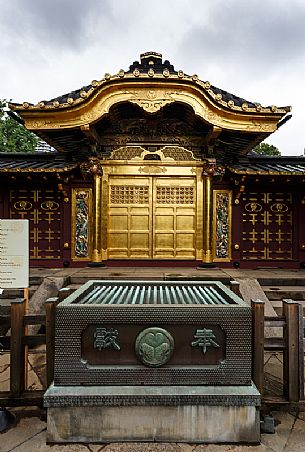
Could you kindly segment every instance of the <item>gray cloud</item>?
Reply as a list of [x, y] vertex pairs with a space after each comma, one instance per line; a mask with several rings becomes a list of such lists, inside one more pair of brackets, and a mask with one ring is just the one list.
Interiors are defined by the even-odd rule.
[[111, 18], [111, 9], [108, 0], [11, 0], [6, 2], [1, 8], [2, 21], [8, 33], [16, 39], [22, 38], [25, 45], [27, 39], [36, 42], [39, 46], [43, 45], [54, 48], [59, 46], [63, 48], [79, 49], [87, 44], [88, 31], [90, 33], [90, 25], [95, 26], [95, 17], [98, 16], [102, 21], [103, 17]]
[[287, 69], [286, 64], [303, 55], [305, 50], [305, 3], [296, 1], [284, 1], [266, 0], [259, 2], [252, 0], [232, 0], [225, 2], [216, 2], [208, 12], [208, 19], [203, 26], [197, 24], [182, 37], [180, 51], [189, 59], [195, 60], [200, 55], [208, 60], [210, 64], [214, 62], [227, 68], [228, 62], [232, 71], [236, 65], [243, 66], [252, 72], [258, 73], [266, 68], [269, 72], [280, 67]]

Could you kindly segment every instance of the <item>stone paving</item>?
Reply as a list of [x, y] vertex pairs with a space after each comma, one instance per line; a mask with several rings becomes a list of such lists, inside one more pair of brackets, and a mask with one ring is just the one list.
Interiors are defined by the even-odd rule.
[[[182, 452], [253, 451], [264, 452], [262, 451], [284, 452], [305, 451], [305, 412], [300, 413], [277, 411], [270, 413], [274, 416], [276, 427], [275, 434], [261, 434], [261, 444], [256, 446], [240, 445], [193, 444], [177, 443], [116, 443], [105, 445], [99, 444], [46, 445], [46, 415], [44, 409], [30, 408], [15, 408], [9, 410], [16, 416], [16, 422], [10, 429], [5, 432], [0, 433], [0, 452], [14, 451], [19, 452], [42, 452], [46, 451], [55, 452], [86, 451], [97, 452], [101, 451], [110, 452]], [[282, 353], [267, 352], [265, 356], [265, 394], [280, 395], [283, 389], [282, 380]], [[203, 274], [201, 270], [191, 269], [140, 269], [129, 268], [124, 270], [111, 268], [105, 271], [114, 278], [119, 276], [135, 278], [135, 276], [150, 279], [152, 276], [156, 278], [163, 278], [165, 274], [185, 274], [196, 277]], [[45, 351], [43, 346], [34, 350], [30, 350], [28, 358], [28, 387], [32, 389], [40, 389], [45, 387]], [[0, 352], [0, 390], [9, 390], [9, 353]], [[253, 277], [253, 271], [230, 270], [225, 271], [219, 270], [205, 272], [205, 277], [221, 275], [232, 277]], [[88, 269], [60, 269], [47, 271], [53, 275], [66, 276], [72, 274], [87, 277]], [[305, 277], [305, 271], [285, 271], [291, 278], [301, 279]], [[277, 270], [272, 270], [268, 272], [270, 280], [284, 277], [284, 273]], [[266, 277], [266, 273], [258, 270], [254, 277]], [[98, 278], [98, 271], [89, 274], [94, 278]], [[38, 269], [33, 272], [38, 275], [42, 271]]]

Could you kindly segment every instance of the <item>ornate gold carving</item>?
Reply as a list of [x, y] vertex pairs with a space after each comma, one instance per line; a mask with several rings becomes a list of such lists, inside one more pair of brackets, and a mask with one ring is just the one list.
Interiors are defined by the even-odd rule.
[[173, 94], [169, 91], [156, 89], [145, 89], [145, 90], [129, 92], [133, 95], [129, 98], [129, 101], [138, 105], [142, 108], [149, 113], [154, 113], [158, 111], [163, 107], [168, 104], [174, 102], [174, 99], [170, 96]]
[[231, 200], [232, 196], [231, 191], [225, 190], [214, 190], [213, 193], [213, 253], [215, 261], [227, 261], [231, 259], [231, 231], [232, 227], [231, 216]]
[[42, 210], [53, 211], [58, 209], [59, 208], [59, 204], [56, 202], [52, 200], [49, 200], [42, 203], [41, 204], [41, 208]]
[[32, 207], [32, 203], [31, 203], [27, 201], [21, 200], [23, 201], [18, 201], [14, 203], [14, 208], [17, 210], [24, 210], [22, 211], [30, 210]]
[[112, 185], [110, 191], [110, 200], [111, 204], [147, 204], [149, 201], [149, 187], [145, 186], [140, 186]]
[[80, 169], [82, 173], [84, 176], [101, 175], [103, 174], [102, 162], [100, 159], [92, 157], [88, 161], [84, 162], [80, 165]]
[[194, 193], [194, 187], [190, 187], [169, 186], [171, 187], [163, 186], [158, 186], [156, 193], [156, 200], [157, 204], [195, 204]]
[[200, 160], [194, 158], [193, 152], [179, 146], [165, 146], [160, 149], [160, 150], [163, 154], [165, 158], [172, 158], [176, 161], [183, 161]]
[[179, 78], [183, 78], [184, 76], [184, 72], [181, 70], [178, 71], [178, 76]]
[[92, 214], [92, 188], [72, 188], [72, 229], [71, 233], [72, 237], [72, 258], [79, 260], [88, 260], [90, 256], [90, 251], [91, 245], [90, 241], [91, 229], [91, 225], [90, 218]]
[[137, 157], [141, 157], [141, 155], [145, 150], [143, 147], [139, 146], [125, 146], [127, 147], [122, 147], [112, 152], [109, 158], [109, 160], [130, 160], [133, 158]]
[[169, 77], [170, 73], [168, 69], [166, 67], [163, 71], [163, 76], [165, 77]]
[[279, 202], [271, 205], [270, 208], [272, 212], [281, 213], [287, 212], [289, 208], [288, 207], [286, 204]]
[[139, 170], [138, 168], [139, 173], [152, 174], [159, 174], [166, 173], [167, 171], [165, 167], [157, 166], [145, 166], [143, 167], [139, 167]]
[[155, 73], [153, 69], [151, 67], [148, 71], [148, 76], [150, 77], [154, 77]]
[[245, 210], [248, 212], [260, 212], [262, 209], [262, 205], [258, 203], [254, 202], [250, 202], [245, 205]]
[[141, 72], [137, 69], [136, 68], [133, 72], [133, 74], [135, 77], [139, 77], [140, 73]]

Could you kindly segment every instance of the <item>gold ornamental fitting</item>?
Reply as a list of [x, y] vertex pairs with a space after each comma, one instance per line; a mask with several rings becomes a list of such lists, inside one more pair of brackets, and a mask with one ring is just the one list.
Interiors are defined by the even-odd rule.
[[140, 73], [141, 72], [137, 69], [136, 68], [133, 72], [133, 74], [135, 77], [139, 77]]
[[239, 244], [234, 244], [234, 248], [235, 250], [239, 250], [240, 246]]
[[71, 105], [72, 104], [74, 103], [74, 99], [71, 97], [70, 96], [67, 100], [67, 103]]
[[220, 101], [221, 99], [222, 101], [222, 95], [223, 94], [220, 93], [216, 94], [216, 100]]
[[249, 110], [247, 109], [249, 108], [247, 103], [243, 103], [242, 105], [242, 109], [245, 111]]
[[197, 81], [199, 78], [197, 74], [195, 74], [192, 76], [192, 80], [194, 81]]
[[119, 77], [123, 78], [125, 76], [125, 72], [122, 68], [118, 73]]
[[106, 80], [110, 80], [111, 76], [111, 74], [107, 73], [106, 72], [104, 77]]
[[256, 111], [260, 112], [262, 109], [262, 108], [261, 104], [257, 104], [256, 107]]
[[271, 106], [271, 111], [274, 112], [278, 111], [277, 110], [277, 107], [274, 105]]
[[100, 83], [96, 80], [92, 80], [91, 84], [93, 87], [97, 87], [99, 84]]
[[169, 77], [170, 73], [168, 69], [166, 67], [163, 71], [163, 76], [165, 77]]
[[206, 89], [210, 89], [211, 85], [212, 84], [208, 81], [206, 81], [204, 85], [204, 86]]
[[87, 93], [87, 92], [83, 90], [80, 92], [80, 96], [83, 98], [86, 98], [88, 94]]
[[38, 103], [38, 105], [40, 108], [44, 108], [45, 107], [45, 103], [41, 101], [41, 102]]
[[228, 102], [228, 106], [231, 108], [235, 107], [234, 106], [234, 101], [233, 100], [229, 100]]
[[29, 108], [29, 103], [27, 102], [23, 102], [23, 104], [22, 104], [25, 109]]
[[240, 202], [239, 199], [236, 198], [234, 202], [237, 206]]
[[184, 76], [184, 72], [181, 70], [178, 71], [178, 76], [179, 78], [183, 78]]
[[53, 104], [54, 107], [57, 108], [58, 108], [60, 104], [59, 103], [58, 101], [54, 101]]
[[148, 71], [148, 76], [150, 77], [154, 77], [155, 73], [153, 69], [151, 67]]
[[69, 248], [69, 243], [67, 242], [65, 242], [63, 246], [65, 249]]

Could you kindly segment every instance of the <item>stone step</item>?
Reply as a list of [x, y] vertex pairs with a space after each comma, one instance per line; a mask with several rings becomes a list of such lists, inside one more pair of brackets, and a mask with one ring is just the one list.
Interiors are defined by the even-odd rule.
[[261, 286], [266, 295], [269, 300], [271, 301], [275, 300], [290, 299], [297, 301], [301, 300], [305, 300], [305, 285], [291, 285], [284, 285], [286, 286], [278, 285], [273, 285]]

